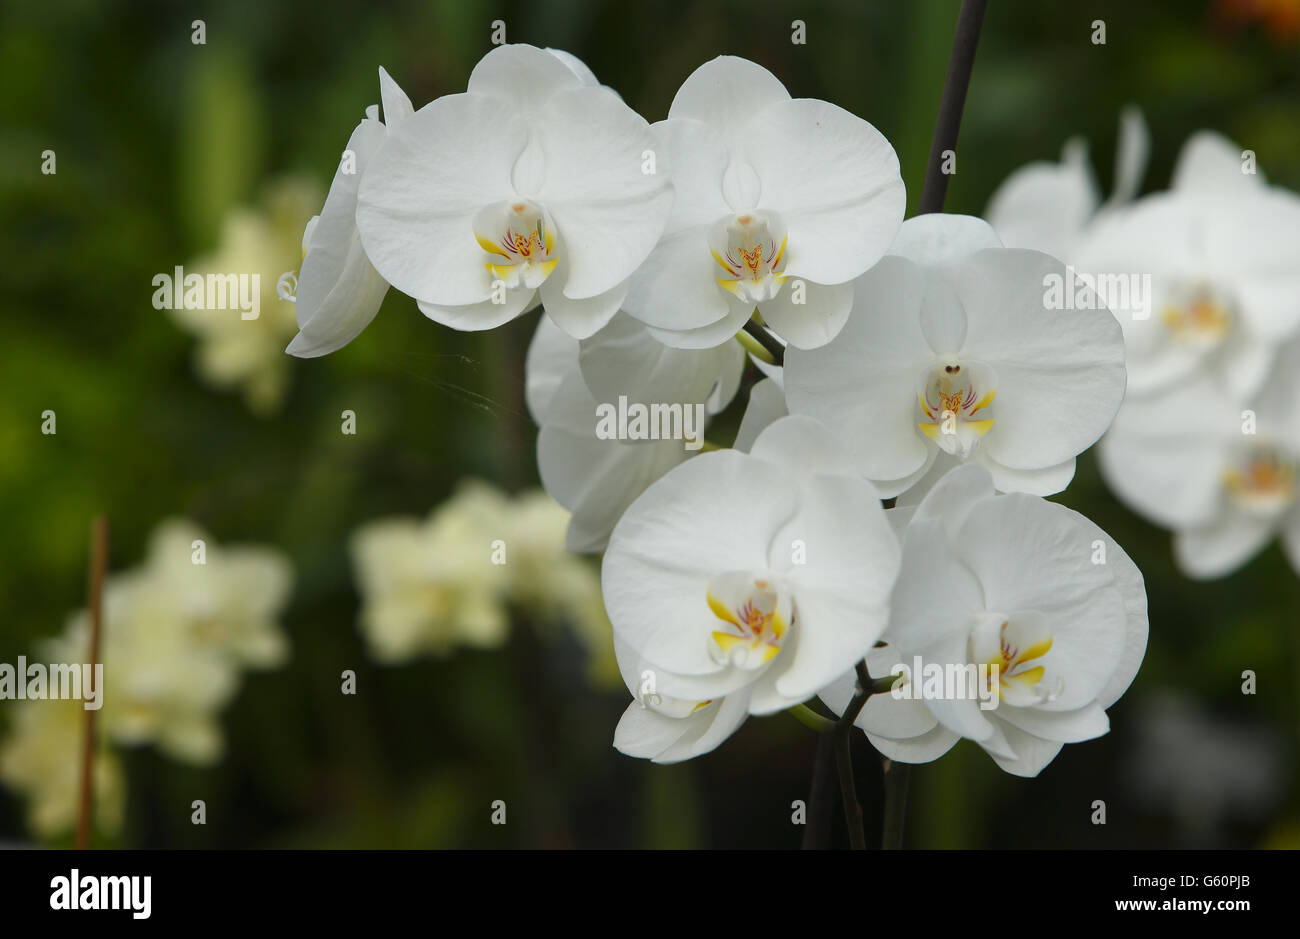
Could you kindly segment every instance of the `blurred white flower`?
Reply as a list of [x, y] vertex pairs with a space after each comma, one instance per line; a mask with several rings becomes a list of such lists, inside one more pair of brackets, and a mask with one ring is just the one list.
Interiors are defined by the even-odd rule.
[[1266, 185], [1260, 175], [1246, 172], [1240, 147], [1215, 134], [1202, 131], [1187, 141], [1179, 157], [1171, 190], [1148, 196], [1110, 214], [1089, 229], [1071, 260], [1077, 269], [1092, 275], [1150, 276], [1149, 296], [1114, 292], [1109, 303], [1125, 332], [1129, 398], [1172, 388], [1202, 372], [1211, 373], [1230, 394], [1239, 397], [1257, 392], [1268, 373], [1276, 345], [1300, 329], [1300, 267], [1294, 262], [1300, 251], [1300, 197]]
[[1101, 468], [1108, 486], [1134, 511], [1174, 532], [1175, 559], [1185, 574], [1197, 578], [1216, 578], [1236, 571], [1278, 535], [1295, 571], [1300, 572], [1300, 504], [1297, 500], [1300, 465], [1300, 339], [1284, 346], [1260, 392], [1249, 399], [1238, 399], [1207, 374], [1196, 375], [1163, 393], [1129, 400], [1099, 447]]
[[662, 342], [684, 348], [707, 348], [729, 340], [756, 310], [787, 342], [803, 349], [822, 345], [838, 333], [849, 314], [854, 293], [848, 283], [880, 259], [902, 221], [905, 198], [897, 157], [889, 143], [871, 124], [832, 104], [814, 99], [792, 99], [780, 81], [761, 65], [734, 56], [721, 56], [695, 69], [677, 92], [666, 120], [654, 125], [659, 161], [670, 173], [676, 194], [664, 236], [634, 278], [624, 308], [649, 326]]
[[380, 122], [377, 107], [372, 105], [350, 137], [321, 213], [309, 220], [302, 238], [303, 259], [295, 296], [295, 315], [300, 330], [285, 351], [300, 358], [319, 356], [337, 350], [352, 340], [373, 320], [390, 286], [375, 270], [363, 251], [356, 225], [357, 191], [368, 164], [389, 131], [396, 129], [413, 112], [412, 103], [382, 67], [379, 72], [385, 124]]
[[[1026, 494], [996, 495], [987, 469], [967, 464], [947, 473], [918, 506], [891, 510], [892, 521], [903, 528], [901, 571], [889, 600], [888, 648], [872, 650], [867, 669], [875, 678], [890, 674], [900, 662], [911, 670], [917, 657], [926, 665], [966, 669], [970, 678], [978, 665], [991, 666], [986, 679], [994, 706], [986, 709], [968, 684], [965, 694], [899, 697], [890, 692], [870, 696], [856, 723], [885, 757], [908, 763], [931, 762], [964, 737], [977, 741], [1007, 773], [1035, 777], [1067, 743], [1087, 740], [1108, 732], [1107, 710], [1132, 683], [1144, 655], [1148, 631], [1145, 590], [1141, 574], [1120, 547], [1090, 521], [1070, 509]], [[855, 676], [849, 671], [821, 694], [827, 705], [840, 714], [853, 694]], [[907, 678], [919, 693], [923, 677], [912, 672]]]
[[1103, 205], [1088, 159], [1086, 140], [1076, 137], [1066, 142], [1060, 163], [1033, 162], [1013, 172], [998, 188], [990, 199], [985, 215], [1006, 247], [1039, 250], [1069, 263], [1088, 225], [1109, 211], [1132, 200], [1140, 188], [1150, 150], [1149, 131], [1141, 114], [1136, 108], [1127, 108], [1121, 115], [1112, 194]]
[[202, 380], [216, 389], [240, 389], [250, 409], [261, 415], [278, 412], [287, 388], [290, 364], [283, 354], [284, 346], [297, 330], [293, 304], [278, 297], [277, 283], [283, 272], [295, 270], [300, 263], [303, 224], [321, 200], [315, 186], [299, 179], [284, 179], [271, 184], [258, 208], [241, 207], [231, 212], [224, 221], [219, 244], [213, 253], [196, 261], [191, 271], [204, 275], [258, 275], [260, 288], [258, 317], [246, 320], [238, 309], [174, 309], [170, 312], [180, 327], [196, 336], [195, 368]]
[[628, 279], [655, 246], [673, 201], [668, 177], [645, 164], [654, 143], [648, 124], [607, 87], [589, 85], [589, 70], [569, 57], [521, 44], [494, 47], [474, 68], [466, 93], [444, 96], [425, 106], [388, 134], [360, 184], [357, 222], [368, 257], [385, 280], [417, 299], [426, 316], [456, 329], [481, 330], [501, 325], [541, 302], [558, 325], [572, 336], [585, 339], [610, 320], [626, 295]]
[[885, 497], [900, 495], [924, 480], [921, 493], [957, 461], [973, 460], [987, 466], [999, 490], [1046, 495], [1063, 490], [1073, 476], [1076, 456], [1099, 438], [1115, 415], [1124, 393], [1124, 350], [1121, 330], [1106, 309], [1051, 308], [1048, 285], [1054, 278], [1071, 291], [1069, 275], [1062, 262], [1038, 251], [1003, 248], [987, 222], [968, 216], [930, 214], [907, 220], [886, 257], [856, 282], [855, 314], [838, 338], [816, 350], [789, 349], [785, 359], [784, 390], [790, 413], [814, 416], [850, 448], [861, 473], [875, 482]]
[[[898, 569], [898, 544], [885, 519], [876, 489], [859, 475], [824, 429], [806, 417], [787, 417], [772, 424], [758, 438], [750, 455], [731, 450], [704, 454], [670, 471], [637, 499], [615, 527], [604, 561], [602, 581], [621, 665], [634, 697], [615, 741], [628, 754], [668, 761], [705, 753], [736, 729], [748, 714], [768, 714], [808, 699], [867, 652], [885, 627], [888, 591]], [[659, 719], [691, 720], [690, 727]]]
[[1266, 183], [1249, 153], [1216, 133], [1202, 131], [1189, 138], [1178, 157], [1169, 189], [1120, 206], [1136, 189], [1133, 159], [1146, 151], [1145, 133], [1122, 128], [1116, 197], [1093, 218], [1086, 171], [1075, 160], [1054, 171], [1029, 166], [1008, 180], [990, 204], [989, 217], [1006, 238], [1054, 250], [1100, 287], [1108, 279], [1130, 286], [1102, 291], [1124, 332], [1127, 380], [1125, 402], [1100, 447], [1102, 472], [1111, 488], [1136, 512], [1175, 531], [1175, 553], [1180, 568], [1192, 577], [1207, 578], [1232, 573], [1279, 533], [1294, 565], [1300, 570], [1300, 514], [1294, 510], [1300, 437], [1293, 415], [1299, 401], [1293, 374], [1300, 362], [1291, 346], [1300, 329], [1300, 197]]

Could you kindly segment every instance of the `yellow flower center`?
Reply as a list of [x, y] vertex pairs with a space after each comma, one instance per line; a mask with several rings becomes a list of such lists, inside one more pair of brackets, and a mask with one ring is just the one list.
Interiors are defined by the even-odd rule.
[[995, 613], [983, 614], [975, 627], [970, 640], [971, 661], [984, 663], [988, 666], [987, 687], [989, 692], [996, 691], [1000, 699], [1013, 706], [1022, 707], [1037, 705], [1057, 698], [1063, 688], [1063, 681], [1058, 677], [1055, 688], [1048, 686], [1046, 657], [1053, 646], [1053, 639], [1045, 618], [1039, 614], [1027, 611], [1009, 616]]
[[989, 409], [996, 395], [995, 380], [990, 370], [976, 363], [963, 363], [951, 358], [933, 366], [923, 378], [917, 394], [922, 419], [918, 424], [919, 431], [936, 442], [948, 454], [967, 457], [978, 440], [992, 428], [994, 423]]
[[485, 266], [495, 279], [511, 289], [522, 286], [531, 289], [538, 287], [551, 274], [558, 263], [554, 229], [544, 208], [528, 200], [517, 200], [501, 205], [490, 206], [479, 213], [474, 222], [474, 232], [479, 245], [488, 255]]
[[1297, 496], [1297, 462], [1273, 446], [1262, 442], [1250, 446], [1236, 462], [1226, 470], [1223, 477], [1224, 485], [1233, 503], [1250, 514], [1268, 516], [1275, 515], [1295, 503]]
[[1161, 319], [1176, 341], [1181, 344], [1199, 348], [1210, 348], [1222, 342], [1231, 332], [1234, 317], [1230, 305], [1209, 286], [1199, 285], [1188, 292], [1184, 298], [1167, 305], [1162, 310]]
[[790, 600], [770, 578], [739, 572], [728, 572], [712, 579], [706, 593], [708, 606], [713, 615], [724, 624], [723, 628], [711, 632], [711, 654], [719, 662], [747, 669], [757, 668], [771, 661], [780, 652], [789, 630], [791, 607]]
[[757, 303], [774, 298], [788, 277], [784, 274], [787, 239], [783, 225], [776, 214], [755, 211], [722, 220], [714, 226], [709, 238], [712, 257], [725, 274], [716, 280], [721, 287], [747, 303]]

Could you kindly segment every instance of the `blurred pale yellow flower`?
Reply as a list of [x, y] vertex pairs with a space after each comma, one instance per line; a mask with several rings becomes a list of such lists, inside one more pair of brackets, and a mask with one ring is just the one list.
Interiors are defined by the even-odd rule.
[[423, 653], [445, 656], [457, 646], [493, 647], [503, 643], [510, 623], [505, 609], [505, 577], [502, 565], [493, 563], [493, 541], [501, 537], [498, 529], [504, 516], [502, 500], [485, 487], [467, 488], [423, 521], [412, 518], [383, 519], [365, 525], [352, 535], [352, 554], [362, 600], [360, 626], [375, 660], [391, 664], [407, 661]]
[[[95, 764], [96, 820], [102, 830], [111, 831], [120, 823], [124, 786], [121, 769], [109, 745], [153, 745], [173, 759], [195, 765], [209, 765], [220, 758], [225, 744], [219, 713], [238, 691], [243, 669], [278, 666], [290, 651], [278, 621], [291, 591], [291, 568], [285, 556], [264, 547], [220, 547], [194, 522], [170, 518], [155, 528], [144, 564], [109, 578], [105, 586], [100, 657], [104, 669], [96, 731], [102, 747]], [[76, 823], [85, 709], [79, 699], [16, 701], [9, 735], [0, 750], [0, 781], [27, 796], [33, 832], [42, 838], [58, 834]], [[90, 628], [88, 612], [74, 612], [62, 634], [44, 643], [36, 660], [53, 663], [82, 663], [88, 661]]]
[[[266, 668], [281, 664], [288, 656], [288, 642], [277, 622], [291, 591], [291, 570], [288, 560], [276, 551], [260, 547], [219, 547], [201, 527], [184, 519], [168, 519], [155, 528], [145, 562], [137, 569], [110, 579], [105, 598], [104, 653], [106, 691], [104, 713], [106, 732], [116, 741], [129, 744], [153, 743], [176, 760], [203, 765], [218, 760], [225, 745], [217, 713], [236, 694], [242, 668]], [[71, 630], [80, 634], [87, 629], [84, 611], [74, 618]]]
[[[29, 825], [34, 834], [42, 838], [54, 837], [73, 828], [77, 822], [86, 713], [80, 700], [54, 699], [13, 701], [6, 710], [11, 719], [9, 732], [0, 750], [0, 782], [26, 797]], [[99, 830], [111, 834], [120, 827], [125, 791], [120, 763], [112, 752], [101, 745], [96, 755], [92, 776], [95, 795], [95, 823]]]
[[283, 351], [298, 330], [293, 303], [279, 298], [276, 284], [282, 273], [296, 271], [301, 263], [303, 227], [319, 206], [321, 198], [318, 186], [297, 178], [285, 178], [269, 185], [259, 207], [239, 207], [224, 219], [219, 245], [212, 253], [186, 266], [186, 273], [226, 275], [259, 275], [259, 311], [255, 319], [244, 319], [238, 308], [222, 309], [173, 309], [172, 314], [180, 326], [197, 337], [195, 368], [202, 381], [218, 389], [241, 389], [251, 410], [262, 415], [278, 412], [288, 383], [291, 360]]
[[288, 600], [292, 584], [292, 567], [281, 552], [259, 546], [217, 546], [203, 529], [186, 519], [168, 519], [155, 528], [142, 574], [150, 583], [151, 600], [166, 618], [184, 624], [188, 641], [248, 668], [269, 668], [283, 664], [289, 653], [288, 641], [277, 621]]
[[352, 551], [362, 602], [360, 625], [375, 660], [390, 664], [408, 661], [421, 654], [445, 656], [461, 645], [484, 648], [502, 645], [509, 631], [511, 608], [518, 610], [538, 627], [567, 624], [590, 652], [593, 678], [618, 682], [609, 623], [605, 615], [598, 575], [587, 561], [565, 550], [565, 533], [570, 514], [539, 489], [510, 497], [482, 480], [468, 480], [426, 519], [396, 518], [375, 521], [360, 528], [352, 538]]
[[538, 625], [567, 625], [589, 653], [588, 676], [594, 683], [616, 687], [621, 684], [613, 647], [612, 630], [605, 609], [598, 572], [587, 559], [567, 550], [565, 539], [571, 513], [540, 489], [521, 493], [512, 500], [505, 535], [510, 552], [507, 565], [510, 598], [518, 608], [528, 611]]
[[[217, 714], [236, 693], [239, 671], [229, 659], [195, 641], [190, 626], [157, 580], [137, 571], [112, 578], [106, 588], [101, 656], [104, 662], [104, 704], [101, 712], [103, 733], [115, 743], [127, 745], [156, 744], [166, 755], [189, 764], [209, 765], [221, 757], [224, 741]], [[83, 610], [74, 616], [67, 633], [73, 648], [85, 648], [89, 618]]]

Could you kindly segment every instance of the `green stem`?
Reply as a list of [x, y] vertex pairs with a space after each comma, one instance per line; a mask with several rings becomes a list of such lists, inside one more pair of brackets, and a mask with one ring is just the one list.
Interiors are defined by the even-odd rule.
[[787, 709], [789, 713], [806, 726], [819, 733], [830, 734], [836, 730], [836, 722], [817, 713], [803, 704], [799, 704]]
[[899, 679], [897, 674], [890, 674], [873, 680], [871, 686], [871, 693], [874, 694], [891, 692], [895, 684]]
[[746, 351], [762, 361], [771, 364], [775, 364], [775, 360], [771, 352], [745, 328], [734, 336]]
[[[778, 365], [783, 364], [785, 348], [765, 326], [764, 326], [752, 318], [745, 322], [742, 333], [737, 333], [738, 337], [744, 335], [750, 337], [760, 345], [766, 355], [759, 355], [764, 360]], [[740, 340], [746, 345], [745, 340]]]

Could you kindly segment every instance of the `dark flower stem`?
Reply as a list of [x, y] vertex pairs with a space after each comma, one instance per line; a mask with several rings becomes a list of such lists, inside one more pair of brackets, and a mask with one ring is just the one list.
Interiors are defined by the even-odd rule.
[[822, 850], [830, 848], [834, 800], [835, 780], [831, 767], [835, 759], [832, 734], [822, 733], [818, 737], [808, 804], [808, 814], [801, 846], [803, 850]]
[[893, 675], [874, 680], [870, 677], [864, 660], [856, 663], [857, 685], [856, 692], [836, 724], [832, 737], [851, 849], [863, 850], [866, 846], [861, 807], [857, 799], [852, 762], [851, 735], [856, 720], [869, 697], [873, 694], [888, 690], [895, 680]]
[[846, 823], [850, 840], [852, 850], [864, 850], [866, 846], [862, 810], [857, 798], [852, 762], [851, 743], [851, 732], [855, 721], [871, 692], [865, 664], [860, 662], [857, 667], [859, 685], [856, 693], [839, 721], [833, 734], [834, 748]]
[[883, 762], [884, 792], [884, 818], [882, 844], [882, 850], [896, 850], [902, 848], [909, 780], [911, 765], [886, 759]]
[[917, 214], [928, 214], [942, 211], [949, 177], [942, 170], [944, 152], [950, 150], [955, 152], [962, 114], [986, 6], [986, 0], [963, 0], [960, 11], [924, 180], [921, 198]]

